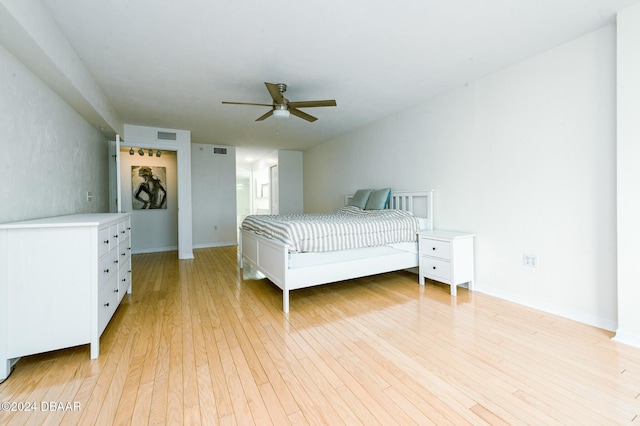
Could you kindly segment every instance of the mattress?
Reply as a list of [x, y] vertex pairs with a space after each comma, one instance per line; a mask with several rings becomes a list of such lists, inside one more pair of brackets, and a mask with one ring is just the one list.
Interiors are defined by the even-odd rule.
[[365, 210], [352, 206], [347, 206], [332, 213], [320, 214], [260, 215], [247, 216], [242, 223], [242, 228], [270, 238], [278, 240], [289, 246], [290, 251], [302, 253], [309, 252], [326, 252], [380, 246], [398, 243], [416, 241], [417, 233], [421, 226], [420, 222], [411, 212], [393, 209], [377, 210]]

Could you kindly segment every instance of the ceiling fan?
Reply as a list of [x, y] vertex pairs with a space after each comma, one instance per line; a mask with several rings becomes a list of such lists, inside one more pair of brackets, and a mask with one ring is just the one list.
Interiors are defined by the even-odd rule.
[[309, 122], [313, 122], [318, 119], [298, 109], [299, 108], [322, 107], [335, 106], [337, 105], [335, 100], [300, 101], [296, 102], [291, 102], [283, 96], [288, 86], [282, 83], [277, 84], [264, 82], [273, 100], [272, 104], [236, 102], [229, 102], [223, 101], [222, 104], [250, 105], [259, 106], [268, 106], [273, 108], [263, 115], [256, 119], [256, 121], [261, 121], [273, 115], [278, 118], [285, 118], [292, 114]]

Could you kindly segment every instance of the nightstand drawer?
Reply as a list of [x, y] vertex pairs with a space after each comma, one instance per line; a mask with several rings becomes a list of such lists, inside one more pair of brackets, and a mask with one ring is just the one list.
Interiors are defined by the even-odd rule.
[[420, 238], [420, 253], [426, 256], [431, 256], [446, 260], [450, 260], [450, 242], [432, 239], [424, 238]]
[[422, 256], [421, 261], [420, 267], [423, 274], [428, 277], [432, 277], [438, 280], [444, 280], [448, 282], [451, 278], [451, 265], [449, 262], [440, 260], [426, 256]]

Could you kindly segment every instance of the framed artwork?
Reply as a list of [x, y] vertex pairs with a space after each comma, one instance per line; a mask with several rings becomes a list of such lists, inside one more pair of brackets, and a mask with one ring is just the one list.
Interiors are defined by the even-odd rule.
[[132, 166], [131, 174], [132, 190], [132, 210], [158, 209], [167, 209], [166, 176], [166, 167], [152, 166]]

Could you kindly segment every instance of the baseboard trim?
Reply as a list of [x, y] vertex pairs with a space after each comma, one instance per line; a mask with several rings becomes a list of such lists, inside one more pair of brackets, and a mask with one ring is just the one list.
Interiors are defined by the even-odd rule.
[[617, 321], [614, 321], [557, 306], [539, 302], [505, 292], [501, 290], [476, 284], [474, 290], [483, 293], [496, 297], [531, 308], [589, 325], [609, 331], [615, 331], [617, 327]]
[[635, 333], [623, 330], [619, 328], [617, 328], [615, 336], [611, 339], [619, 343], [625, 344], [636, 348], [640, 348], [640, 334]]
[[153, 253], [160, 252], [177, 251], [179, 247], [175, 246], [170, 246], [172, 247], [151, 248], [145, 249], [140, 249], [132, 250], [132, 254], [140, 254]]
[[213, 243], [197, 244], [193, 245], [194, 250], [195, 249], [210, 248], [219, 247], [234, 246], [238, 244], [236, 241], [230, 241], [228, 242]]

